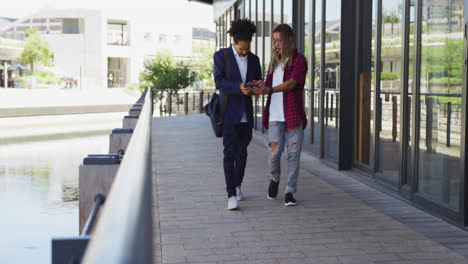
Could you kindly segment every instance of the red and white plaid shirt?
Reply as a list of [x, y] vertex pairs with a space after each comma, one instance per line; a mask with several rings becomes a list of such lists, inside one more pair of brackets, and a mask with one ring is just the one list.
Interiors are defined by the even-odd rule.
[[[283, 92], [283, 101], [285, 120], [286, 129], [292, 129], [298, 127], [303, 121], [303, 128], [306, 128], [307, 120], [303, 104], [303, 93], [308, 67], [306, 58], [295, 49], [293, 57], [293, 64], [285, 69], [283, 78], [283, 82], [293, 79], [297, 81], [297, 85], [293, 89]], [[264, 111], [262, 126], [268, 130], [269, 116], [269, 109], [271, 100], [271, 96], [268, 96], [267, 102]], [[272, 87], [273, 74], [268, 73], [266, 78], [265, 85], [269, 87]]]

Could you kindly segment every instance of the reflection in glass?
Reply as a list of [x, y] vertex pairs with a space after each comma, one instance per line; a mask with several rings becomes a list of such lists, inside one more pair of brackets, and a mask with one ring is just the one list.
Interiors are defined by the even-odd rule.
[[314, 94], [314, 101], [313, 118], [309, 119], [310, 125], [312, 125], [314, 130], [314, 141], [312, 147], [315, 153], [320, 153], [320, 129], [319, 125], [320, 97], [320, 81], [321, 53], [320, 42], [321, 26], [322, 14], [321, 16], [322, 8], [322, 1], [315, 1], [316, 5], [315, 10], [315, 37], [314, 35], [315, 41], [314, 49], [315, 57], [315, 67], [313, 70], [315, 73], [314, 77], [315, 87], [313, 92]]
[[461, 170], [460, 163], [460, 151], [461, 121], [463, 117], [461, 92], [462, 94], [463, 64], [463, 32], [464, 28], [463, 17], [464, 2], [460, 0], [452, 0], [450, 1], [423, 1], [422, 10], [421, 60], [420, 109], [420, 126], [418, 191], [433, 200], [440, 202], [457, 210], [459, 206], [459, 190]]
[[411, 155], [412, 152], [411, 139], [413, 136], [412, 123], [413, 125], [413, 106], [415, 102], [412, 96], [415, 85], [413, 81], [414, 77], [414, 69], [416, 57], [416, 49], [414, 43], [414, 32], [415, 22], [414, 17], [415, 9], [413, 4], [410, 8], [410, 30], [409, 34], [410, 39], [409, 48], [409, 66], [408, 73], [409, 71], [408, 80], [408, 94], [407, 98], [408, 108], [408, 117], [409, 122], [408, 127], [408, 133], [409, 135], [406, 143], [407, 145], [406, 151], [407, 157], [406, 161], [407, 165], [406, 175], [403, 175], [402, 181], [402, 185], [408, 184], [407, 180], [408, 176], [413, 174], [413, 167]]
[[325, 127], [324, 138], [324, 147], [325, 157], [338, 161], [338, 136], [339, 102], [340, 98], [339, 87], [339, 83], [340, 49], [340, 27], [341, 23], [340, 19], [341, 9], [341, 0], [326, 0], [326, 10], [325, 53], [326, 51], [324, 68], [325, 74], [325, 86], [324, 123]]
[[[304, 37], [304, 56], [306, 57], [310, 69], [311, 55], [309, 52], [309, 49], [311, 41], [310, 23], [311, 17], [311, 8], [312, 1], [305, 1], [305, 9], [304, 30], [305, 28]], [[306, 77], [306, 83], [305, 87], [309, 88], [311, 87], [310, 83], [310, 79], [309, 72]], [[306, 100], [306, 108], [308, 105], [308, 100]], [[308, 112], [307, 110], [306, 113]]]
[[379, 162], [378, 171], [382, 172], [385, 177], [393, 183], [397, 184], [399, 179], [399, 170], [401, 161], [400, 144], [400, 109], [402, 101], [400, 96], [401, 64], [401, 44], [403, 36], [401, 30], [402, 26], [401, 22], [402, 12], [402, 7], [400, 3], [397, 7], [393, 1], [382, 1], [382, 18], [381, 22], [382, 26], [381, 54], [380, 91], [380, 96], [378, 97], [380, 108], [379, 146]]

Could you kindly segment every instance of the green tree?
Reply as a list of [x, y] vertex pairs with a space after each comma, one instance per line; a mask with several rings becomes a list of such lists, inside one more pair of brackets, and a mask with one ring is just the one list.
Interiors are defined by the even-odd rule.
[[391, 33], [393, 36], [394, 30], [394, 24], [396, 24], [400, 22], [400, 21], [399, 17], [392, 12], [390, 11], [384, 11], [382, 17], [383, 15], [383, 23], [385, 24], [390, 23], [391, 25]]
[[427, 62], [422, 64], [422, 72], [425, 74], [430, 74], [433, 76], [446, 76], [447, 80], [447, 86], [457, 82], [457, 80], [462, 79], [463, 61], [461, 54], [463, 54], [463, 39], [457, 39], [445, 38], [444, 45], [436, 47], [426, 47], [422, 44], [422, 55], [426, 60]]
[[23, 52], [21, 54], [21, 60], [20, 58], [21, 63], [31, 65], [32, 72], [34, 72], [34, 63], [40, 62], [47, 66], [53, 66], [53, 53], [50, 45], [47, 40], [43, 39], [40, 34], [37, 30], [37, 28], [32, 28], [34, 29], [26, 30], [25, 34], [26, 36], [25, 41], [26, 41]]
[[184, 89], [192, 84], [195, 80], [196, 75], [187, 66], [178, 67], [175, 65], [175, 61], [170, 53], [166, 51], [163, 51], [158, 53], [154, 59], [150, 62], [145, 64], [144, 70], [140, 75], [140, 88], [145, 90], [148, 86], [155, 90], [154, 97], [155, 101], [163, 101], [165, 90], [170, 89], [177, 95], [179, 90]]
[[214, 85], [213, 70], [213, 55], [215, 51], [215, 47], [210, 47], [206, 48], [202, 47], [194, 47], [193, 50], [198, 52], [194, 52], [196, 54], [192, 60], [191, 65], [192, 63], [192, 68], [196, 71], [201, 81], [206, 81], [210, 85]]

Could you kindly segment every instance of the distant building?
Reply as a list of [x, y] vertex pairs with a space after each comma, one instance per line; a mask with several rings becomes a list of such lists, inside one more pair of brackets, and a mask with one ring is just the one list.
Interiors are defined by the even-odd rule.
[[158, 50], [168, 50], [179, 61], [188, 61], [192, 54], [192, 36], [191, 27], [168, 28], [156, 23], [152, 24], [137, 14], [129, 14], [125, 9], [117, 10], [75, 8], [71, 9], [57, 9], [47, 8], [38, 11], [31, 16], [6, 23], [4, 27], [0, 27], [0, 37], [11, 39], [24, 40], [24, 36], [27, 29], [37, 28], [44, 38], [51, 44], [54, 56], [54, 68], [67, 77], [77, 80], [78, 85], [84, 89], [123, 87], [128, 83], [139, 83], [139, 73], [143, 70], [144, 62], [154, 57]]
[[216, 33], [204, 28], [193, 28], [192, 31], [192, 46], [195, 52], [205, 48], [215, 48], [216, 46]]

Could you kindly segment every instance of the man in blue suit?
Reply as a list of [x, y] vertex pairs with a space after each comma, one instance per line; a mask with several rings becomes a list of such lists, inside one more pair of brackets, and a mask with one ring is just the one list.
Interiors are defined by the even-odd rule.
[[250, 21], [246, 19], [238, 19], [231, 22], [231, 27], [228, 32], [233, 39], [233, 44], [228, 48], [228, 52], [230, 64], [230, 80], [227, 80], [226, 73], [225, 56], [222, 49], [214, 53], [214, 76], [216, 85], [220, 92], [220, 98], [223, 98], [224, 94], [228, 94], [228, 101], [224, 117], [222, 130], [224, 150], [224, 159], [223, 163], [228, 197], [228, 209], [232, 210], [240, 208], [238, 202], [243, 199], [243, 194], [241, 188], [245, 170], [247, 157], [247, 148], [252, 138], [253, 118], [253, 109], [251, 93], [251, 89], [244, 86], [245, 83], [256, 80], [261, 80], [262, 76], [259, 58], [250, 51], [250, 44], [252, 39], [252, 35], [256, 32], [256, 26]]

